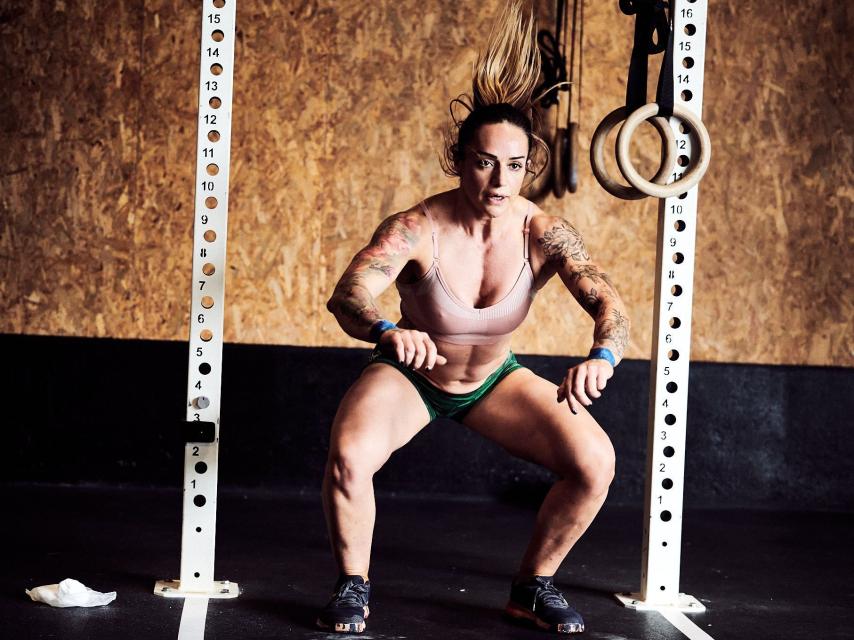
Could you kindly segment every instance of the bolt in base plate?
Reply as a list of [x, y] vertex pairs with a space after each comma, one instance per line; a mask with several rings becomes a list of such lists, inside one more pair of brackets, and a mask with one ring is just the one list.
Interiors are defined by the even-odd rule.
[[618, 593], [614, 596], [626, 607], [638, 610], [660, 610], [664, 609], [680, 611], [684, 613], [697, 613], [705, 611], [705, 606], [698, 600], [694, 597], [680, 592], [677, 603], [655, 603], [642, 601], [640, 593]]
[[202, 591], [181, 591], [179, 580], [161, 580], [156, 583], [154, 590], [154, 594], [162, 597], [171, 598], [202, 597], [214, 599], [229, 599], [238, 597], [240, 592], [238, 584], [227, 580], [223, 581], [214, 581], [210, 589]]

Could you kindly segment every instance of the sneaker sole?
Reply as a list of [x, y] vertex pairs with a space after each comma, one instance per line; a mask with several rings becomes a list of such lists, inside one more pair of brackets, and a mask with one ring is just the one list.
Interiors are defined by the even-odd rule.
[[336, 633], [363, 633], [366, 627], [366, 623], [336, 623], [333, 627], [325, 624], [319, 619], [317, 619], [316, 623], [319, 628], [326, 630], [330, 630]]
[[[316, 621], [316, 625], [320, 628], [326, 630], [330, 630], [336, 633], [363, 633], [366, 628], [366, 622], [356, 623], [336, 623], [335, 625], [331, 626], [325, 623], [319, 618]], [[369, 610], [368, 606], [365, 606], [364, 618], [366, 619], [369, 615]]]
[[543, 621], [536, 616], [534, 612], [520, 607], [512, 602], [508, 602], [505, 608], [505, 614], [512, 619], [519, 622], [530, 623], [541, 629], [558, 633], [563, 633], [567, 634], [576, 633], [580, 633], [584, 631], [584, 624], [570, 623], [553, 625]]

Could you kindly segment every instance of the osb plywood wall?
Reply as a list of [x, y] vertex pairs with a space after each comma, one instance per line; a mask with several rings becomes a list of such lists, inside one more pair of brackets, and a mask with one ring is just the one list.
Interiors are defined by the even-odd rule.
[[[194, 171], [199, 3], [189, 1], [109, 2], [18, 1], [0, 8], [0, 53], [3, 59], [0, 122], [4, 159], [0, 180], [0, 332], [181, 340], [187, 338]], [[433, 0], [300, 1], [239, 3], [225, 335], [227, 341], [315, 346], [357, 346], [339, 330], [324, 304], [344, 267], [383, 217], [455, 183], [442, 175], [438, 162], [449, 99], [468, 89], [471, 63], [501, 3]], [[852, 116], [850, 83], [852, 10], [846, 2], [789, 3], [784, 12], [758, 1], [714, 0], [710, 8], [704, 118], [714, 142], [714, 162], [701, 187], [694, 302], [693, 359], [751, 363], [854, 365], [854, 303], [851, 280]], [[611, 273], [626, 301], [634, 327], [628, 358], [650, 357], [657, 202], [620, 202], [601, 190], [584, 165], [578, 194], [558, 201], [547, 197], [544, 209], [570, 218], [583, 231], [594, 259]], [[597, 122], [623, 100], [633, 21], [619, 12], [615, 2], [587, 2], [581, 144], [585, 153]], [[593, 324], [555, 280], [543, 291], [513, 345], [517, 352], [578, 355], [589, 350]], [[388, 316], [395, 317], [397, 297], [391, 290], [380, 301]], [[547, 21], [553, 3], [540, 1], [537, 12]]]

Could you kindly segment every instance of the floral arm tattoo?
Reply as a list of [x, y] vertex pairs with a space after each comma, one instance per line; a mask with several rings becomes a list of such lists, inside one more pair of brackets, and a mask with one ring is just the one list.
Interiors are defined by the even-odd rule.
[[391, 216], [380, 224], [368, 245], [357, 253], [339, 281], [327, 305], [328, 310], [333, 313], [341, 326], [352, 337], [368, 340], [370, 328], [382, 316], [376, 305], [375, 296], [389, 286], [408, 261], [412, 250], [418, 242], [420, 235], [420, 225], [417, 216], [403, 213]]
[[594, 347], [605, 347], [611, 349], [618, 361], [621, 359], [628, 343], [630, 323], [623, 305], [609, 276], [592, 263], [581, 236], [577, 229], [561, 218], [556, 218], [554, 222], [538, 241], [548, 264], [560, 273], [581, 306], [594, 320]]

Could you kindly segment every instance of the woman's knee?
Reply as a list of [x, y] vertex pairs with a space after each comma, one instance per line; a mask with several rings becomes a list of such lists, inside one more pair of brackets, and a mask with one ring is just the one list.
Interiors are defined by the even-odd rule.
[[615, 452], [610, 440], [605, 436], [595, 443], [585, 447], [579, 454], [572, 456], [567, 456], [559, 472], [561, 477], [569, 479], [588, 495], [592, 497], [599, 497], [607, 492], [615, 476]]
[[327, 462], [327, 478], [334, 486], [346, 490], [353, 489], [371, 483], [374, 475], [383, 465], [388, 457], [374, 447], [358, 443], [348, 443], [342, 442], [330, 450]]

